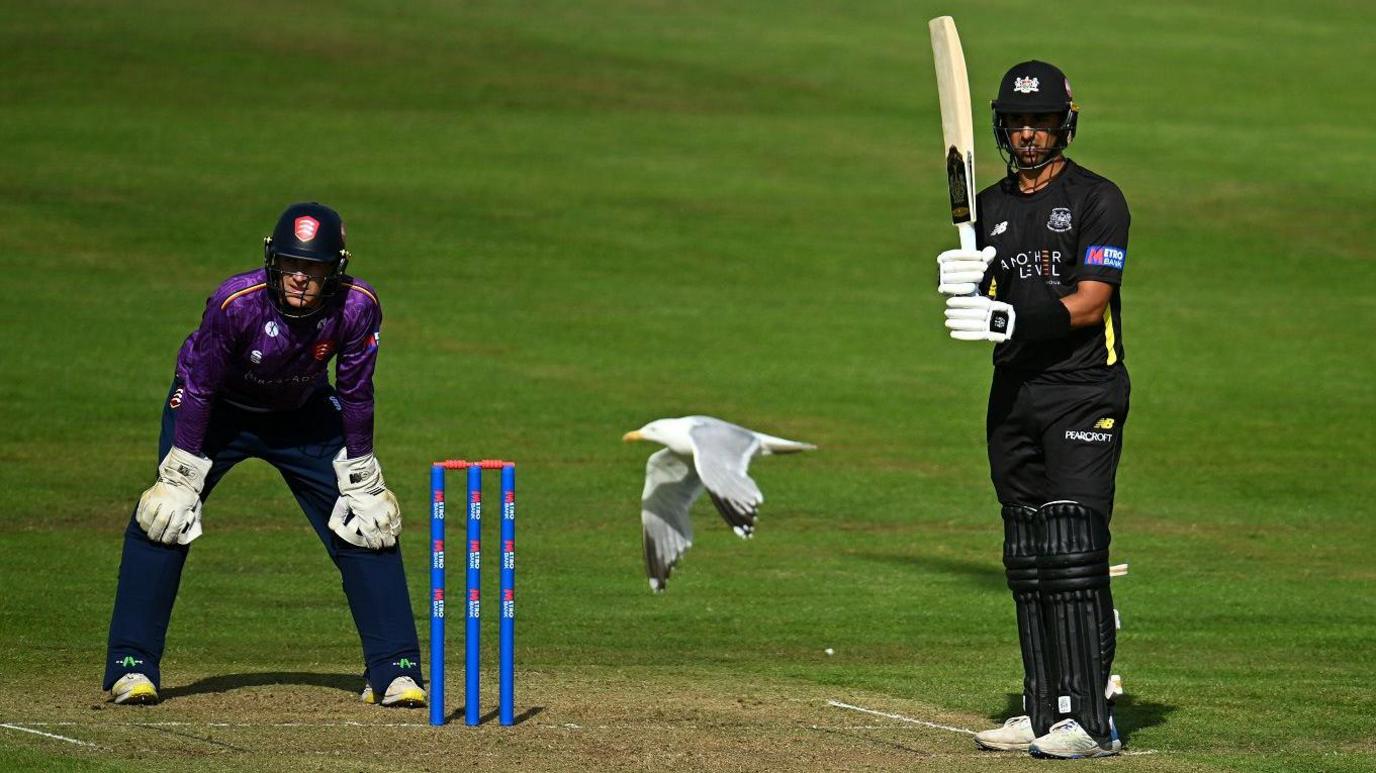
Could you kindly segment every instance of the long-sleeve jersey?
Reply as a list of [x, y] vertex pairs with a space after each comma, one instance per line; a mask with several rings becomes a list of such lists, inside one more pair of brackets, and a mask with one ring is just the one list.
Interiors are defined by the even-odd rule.
[[1104, 315], [1103, 324], [1073, 329], [1066, 337], [1044, 341], [1019, 341], [1015, 327], [1013, 339], [994, 347], [995, 366], [1029, 372], [1076, 371], [1115, 365], [1124, 359], [1120, 288], [1127, 252], [1130, 217], [1124, 196], [1115, 184], [1067, 159], [1065, 168], [1048, 186], [1031, 194], [1020, 193], [1015, 179], [1008, 177], [980, 192], [977, 201], [979, 246], [993, 245], [997, 251], [980, 288], [987, 294], [1016, 307], [1054, 302], [1074, 291], [1078, 280], [1093, 280], [1115, 286]]
[[326, 301], [330, 306], [312, 317], [294, 321], [279, 313], [268, 294], [266, 270], [260, 269], [229, 277], [208, 299], [200, 326], [186, 339], [177, 357], [176, 374], [183, 389], [174, 439], [175, 446], [200, 454], [214, 401], [220, 399], [249, 410], [270, 411], [292, 410], [303, 405], [315, 390], [328, 385], [328, 364], [337, 357], [335, 383], [348, 454], [351, 458], [371, 453], [373, 442], [374, 393], [372, 379], [375, 367], [382, 315], [376, 292], [362, 280], [345, 276], [335, 297]]

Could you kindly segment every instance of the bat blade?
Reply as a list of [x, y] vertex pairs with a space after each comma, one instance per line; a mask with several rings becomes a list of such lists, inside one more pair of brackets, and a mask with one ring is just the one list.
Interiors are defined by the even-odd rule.
[[975, 197], [973, 126], [968, 77], [960, 39], [952, 16], [941, 16], [928, 21], [939, 96], [952, 218], [952, 223], [958, 228], [962, 249], [972, 250], [976, 247], [974, 225], [977, 220]]

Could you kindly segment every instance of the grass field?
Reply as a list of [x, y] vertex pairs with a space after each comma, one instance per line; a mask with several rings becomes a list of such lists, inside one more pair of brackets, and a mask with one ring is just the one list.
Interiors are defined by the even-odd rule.
[[[945, 338], [931, 257], [955, 241], [944, 215], [939, 129], [925, 20], [954, 9], [937, 3], [549, 2], [271, 3], [228, 0], [216, 4], [59, 2], [0, 4], [0, 263], [7, 279], [0, 364], [0, 768], [93, 770], [508, 769], [1025, 769], [1038, 764], [1014, 755], [977, 755], [966, 734], [1010, 713], [1021, 675], [982, 440], [989, 351]], [[1068, 71], [1084, 111], [1072, 156], [1121, 185], [1134, 212], [1123, 324], [1135, 394], [1114, 522], [1114, 560], [1133, 564], [1114, 592], [1124, 620], [1117, 663], [1129, 693], [1117, 712], [1134, 755], [1102, 763], [1127, 771], [1355, 771], [1376, 769], [1376, 685], [1365, 663], [1376, 635], [1374, 295], [1376, 140], [1367, 75], [1376, 64], [1375, 11], [1343, 2], [1112, 5], [1075, 0], [1052, 7], [992, 1], [955, 8], [979, 104], [1012, 62], [1045, 57]], [[423, 613], [427, 463], [438, 456], [505, 455], [521, 462], [517, 728], [423, 727], [424, 714], [358, 705], [359, 646], [332, 567], [273, 470], [245, 463], [217, 491], [187, 568], [164, 662], [164, 704], [136, 710], [105, 705], [99, 683], [123, 525], [154, 467], [159, 413], [177, 348], [217, 282], [260, 261], [259, 241], [284, 205], [306, 197], [332, 203], [348, 219], [354, 271], [379, 287], [387, 318], [380, 364], [377, 449], [406, 511], [404, 542], [419, 615]], [[768, 497], [757, 539], [742, 544], [699, 502], [697, 542], [661, 597], [647, 592], [639, 552], [638, 499], [648, 447], [621, 445], [619, 435], [655, 417], [704, 412], [821, 446], [814, 455], [760, 461], [754, 473]], [[988, 137], [979, 169], [986, 182], [1002, 171]], [[931, 723], [860, 713], [832, 701]]]

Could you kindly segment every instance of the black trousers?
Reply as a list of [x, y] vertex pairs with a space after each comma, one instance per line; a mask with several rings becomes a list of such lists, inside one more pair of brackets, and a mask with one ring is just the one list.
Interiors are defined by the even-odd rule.
[[1122, 446], [1122, 435], [1128, 414], [1130, 383], [1126, 367], [1119, 366], [1067, 373], [1032, 374], [1000, 369], [995, 370], [989, 400], [986, 427], [991, 477], [1001, 504], [1036, 508], [1049, 501], [1074, 500], [1109, 517], [1112, 513], [1116, 474]]

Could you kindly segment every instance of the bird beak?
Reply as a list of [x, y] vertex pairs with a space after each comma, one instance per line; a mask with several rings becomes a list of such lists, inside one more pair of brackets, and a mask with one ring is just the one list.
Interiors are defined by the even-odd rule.
[[633, 442], [642, 440], [643, 438], [640, 431], [636, 430], [624, 434], [622, 438], [623, 442]]

